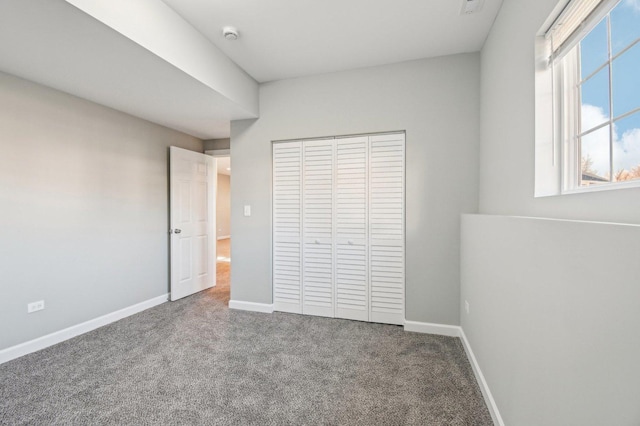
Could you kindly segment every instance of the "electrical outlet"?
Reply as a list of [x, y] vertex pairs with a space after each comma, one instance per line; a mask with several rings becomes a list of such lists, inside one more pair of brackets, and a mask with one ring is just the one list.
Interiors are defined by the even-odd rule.
[[470, 307], [469, 302], [465, 300], [465, 308], [466, 314], [469, 314]]
[[40, 300], [40, 301], [33, 302], [28, 304], [27, 309], [27, 313], [31, 313], [42, 310], [45, 308], [44, 300]]

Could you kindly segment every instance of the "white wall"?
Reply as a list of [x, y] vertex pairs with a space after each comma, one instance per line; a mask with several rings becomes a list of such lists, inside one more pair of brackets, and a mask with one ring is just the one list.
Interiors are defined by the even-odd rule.
[[[276, 140], [401, 130], [406, 130], [406, 216], [407, 252], [406, 316], [409, 320], [449, 324], [459, 323], [459, 213], [477, 212], [477, 169], [479, 122], [479, 54], [465, 54], [274, 82], [260, 85], [260, 119], [231, 122], [231, 151], [233, 167], [232, 205], [231, 209], [233, 242], [232, 300], [271, 304], [272, 300], [271, 265], [271, 141]], [[252, 205], [252, 217], [243, 217], [244, 204]]]
[[125, 0], [114, 0], [104, 3], [87, 0], [65, 0], [68, 2], [171, 64], [231, 100], [254, 117], [258, 115], [258, 83], [235, 63], [220, 49], [164, 2], [153, 0], [140, 0], [133, 2]]
[[521, 426], [591, 426], [607, 425], [630, 426], [640, 424], [639, 384], [640, 380], [640, 340], [639, 336], [640, 264], [640, 226], [559, 220], [476, 215], [465, 215], [462, 221], [462, 301], [469, 300], [470, 314], [461, 313], [461, 323], [494, 397], [505, 424]]
[[462, 226], [462, 302], [470, 300], [470, 314], [461, 313], [461, 322], [507, 425], [640, 425], [637, 384], [640, 379], [638, 338], [640, 319], [635, 303], [639, 298], [638, 239], [640, 232], [636, 226], [509, 218], [502, 215], [585, 220], [640, 224], [640, 188], [540, 198], [534, 198], [534, 140], [535, 136], [534, 95], [534, 36], [559, 0], [522, 1], [505, 0], [481, 54], [481, 75], [480, 212], [496, 216], [465, 217]]
[[230, 139], [228, 138], [224, 138], [220, 139], [216, 139], [204, 140], [203, 142], [205, 151], [212, 150], [223, 150], [230, 149]]
[[[201, 140], [0, 72], [0, 220], [3, 225], [0, 231], [0, 350], [117, 310], [168, 292], [168, 198], [167, 155], [170, 144], [202, 152]], [[44, 311], [26, 314], [27, 303], [43, 299], [46, 307]]]
[[503, 5], [482, 51], [481, 62], [481, 137], [480, 160], [480, 213], [592, 220], [627, 223], [640, 223], [640, 188], [539, 198], [534, 198], [534, 139], [535, 135], [534, 106], [534, 37], [559, 0], [538, 0], [534, 1], [504, 0]]
[[216, 213], [216, 227], [217, 229], [216, 234], [218, 238], [230, 236], [230, 176], [223, 174], [217, 174], [217, 190]]

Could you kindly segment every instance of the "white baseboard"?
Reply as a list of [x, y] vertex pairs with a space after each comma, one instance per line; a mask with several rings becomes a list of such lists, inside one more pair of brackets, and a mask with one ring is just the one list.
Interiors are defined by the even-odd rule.
[[494, 424], [500, 426], [504, 426], [504, 422], [500, 414], [494, 399], [482, 372], [463, 330], [460, 326], [456, 326], [412, 321], [405, 320], [404, 329], [406, 331], [447, 336], [460, 338], [466, 353], [488, 409], [492, 417]]
[[266, 304], [250, 302], [234, 300], [229, 300], [229, 308], [232, 309], [250, 311], [266, 313], [273, 313], [274, 309], [273, 308], [273, 304]]
[[0, 350], [0, 364], [4, 363], [30, 353], [35, 352], [93, 330], [150, 308], [159, 305], [168, 301], [168, 294], [159, 296], [99, 317], [52, 333], [8, 348]]
[[420, 322], [405, 320], [404, 326], [404, 330], [406, 331], [447, 336], [454, 337], [460, 337], [461, 329], [459, 326]]
[[217, 240], [229, 239], [230, 237], [230, 235], [226, 235], [224, 236], [219, 236], [218, 235]]
[[460, 338], [475, 375], [476, 379], [478, 383], [489, 411], [492, 417], [494, 424], [500, 426], [504, 426], [505, 424], [499, 412], [498, 408], [487, 383], [482, 372], [475, 356], [467, 339], [463, 329], [460, 327]]

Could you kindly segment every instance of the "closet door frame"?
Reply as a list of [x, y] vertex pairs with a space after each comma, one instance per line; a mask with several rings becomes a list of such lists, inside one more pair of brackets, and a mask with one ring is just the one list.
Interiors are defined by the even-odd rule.
[[[272, 141], [272, 254], [272, 283], [274, 310], [278, 311], [312, 315], [342, 318], [364, 321], [392, 324], [403, 324], [405, 320], [406, 306], [406, 133], [402, 131], [387, 132], [305, 139]], [[388, 139], [400, 141], [402, 145], [401, 226], [402, 232], [401, 239], [394, 240], [393, 244], [400, 248], [402, 255], [401, 311], [387, 314], [372, 309], [372, 250], [371, 201], [372, 183], [371, 165], [372, 141]], [[337, 232], [337, 175], [338, 169], [337, 148], [341, 140], [363, 137], [367, 139], [366, 180], [366, 235], [364, 242], [366, 254], [365, 258], [366, 284], [366, 315], [344, 314], [338, 307], [338, 250], [344, 239], [356, 242], [354, 238], [342, 238]], [[300, 231], [299, 246], [300, 263], [299, 306], [284, 306], [276, 301], [276, 244], [278, 240], [276, 234], [275, 177], [275, 145], [297, 143], [300, 147]], [[305, 166], [304, 147], [306, 143], [328, 142], [332, 141], [332, 203], [331, 207], [332, 217], [332, 228], [330, 241], [324, 241], [324, 238], [307, 238], [305, 231], [304, 211], [305, 205]], [[305, 243], [317, 242], [331, 246], [332, 296], [332, 307], [305, 307]]]

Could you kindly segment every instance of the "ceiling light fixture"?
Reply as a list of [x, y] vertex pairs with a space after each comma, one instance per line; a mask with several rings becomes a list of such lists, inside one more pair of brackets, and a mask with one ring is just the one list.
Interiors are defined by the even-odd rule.
[[231, 26], [225, 26], [222, 31], [222, 33], [225, 39], [230, 41], [237, 40], [239, 36], [238, 32], [236, 28]]

